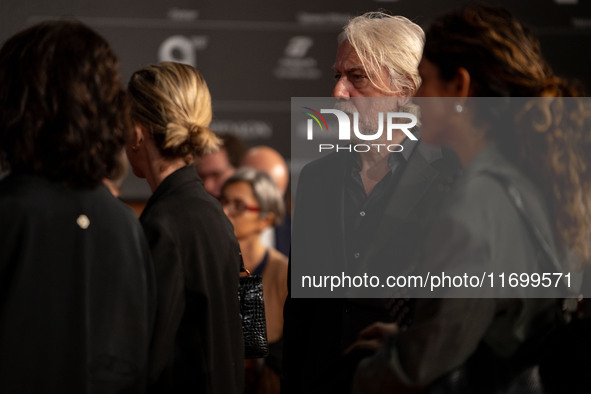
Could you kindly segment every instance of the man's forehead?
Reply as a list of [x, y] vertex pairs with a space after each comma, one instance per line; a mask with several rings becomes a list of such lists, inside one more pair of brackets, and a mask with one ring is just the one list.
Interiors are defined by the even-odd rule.
[[339, 45], [335, 62], [333, 65], [333, 71], [341, 73], [348, 73], [361, 72], [365, 74], [369, 74], [372, 72], [366, 68], [363, 64], [357, 53], [351, 44], [348, 41], [344, 41]]
[[338, 71], [348, 73], [359, 71], [364, 72], [365, 74], [366, 70], [362, 65], [338, 65], [336, 62], [332, 67], [334, 71]]
[[219, 151], [210, 153], [202, 156], [200, 160], [199, 166], [203, 169], [209, 169], [215, 167], [226, 167], [229, 163], [229, 159], [226, 150], [222, 147]]
[[337, 53], [337, 57], [333, 66], [333, 70], [343, 73], [349, 73], [359, 71], [365, 73], [367, 72], [360, 59], [354, 51], [347, 53]]

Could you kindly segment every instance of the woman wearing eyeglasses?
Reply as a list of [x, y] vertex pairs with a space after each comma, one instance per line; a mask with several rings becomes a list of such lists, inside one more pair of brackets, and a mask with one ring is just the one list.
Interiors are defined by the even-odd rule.
[[282, 223], [284, 212], [284, 204], [280, 191], [274, 182], [267, 174], [248, 167], [243, 167], [227, 180], [221, 190], [221, 201], [224, 211], [234, 226], [234, 231], [240, 245], [245, 266], [253, 275], [261, 275], [263, 279], [264, 297], [268, 340], [270, 345], [270, 355], [264, 360], [248, 360], [246, 364], [246, 393], [279, 393], [279, 376], [281, 361], [281, 340], [283, 333], [283, 307], [287, 294], [287, 272], [288, 262], [287, 257], [275, 249], [265, 247], [261, 241], [261, 234], [266, 228]]

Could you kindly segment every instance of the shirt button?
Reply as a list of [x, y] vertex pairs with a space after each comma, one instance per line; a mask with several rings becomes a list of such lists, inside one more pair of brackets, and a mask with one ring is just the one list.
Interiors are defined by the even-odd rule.
[[366, 211], [361, 211], [360, 214], [360, 216], [364, 217], [366, 213], [364, 212]]
[[353, 254], [355, 255], [354, 256], [356, 259], [359, 258], [360, 254], [361, 253], [357, 252]]

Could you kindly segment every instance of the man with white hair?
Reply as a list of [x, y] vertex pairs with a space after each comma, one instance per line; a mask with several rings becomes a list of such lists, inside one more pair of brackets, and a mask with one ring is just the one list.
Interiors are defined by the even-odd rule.
[[[399, 152], [390, 152], [385, 149], [347, 154], [336, 152], [305, 166], [300, 175], [296, 198], [290, 265], [304, 261], [308, 264], [334, 269], [334, 274], [377, 262], [383, 266], [402, 266], [416, 260], [420, 241], [459, 167], [457, 159], [450, 151], [429, 147], [400, 133], [393, 133], [388, 143], [402, 146]], [[342, 357], [343, 353], [355, 340], [360, 330], [375, 322], [396, 322], [401, 327], [408, 325], [412, 316], [412, 306], [408, 301], [392, 299], [297, 299], [291, 297], [291, 284], [289, 280], [290, 292], [285, 307], [283, 393], [349, 392], [352, 370], [361, 356], [357, 354]], [[347, 108], [357, 109], [363, 119], [364, 100], [355, 100], [364, 97], [387, 97], [384, 103], [395, 103], [401, 112], [413, 112], [413, 108], [405, 98], [413, 96], [421, 83], [417, 68], [422, 54], [424, 34], [421, 28], [404, 17], [372, 12], [352, 19], [344, 28], [338, 39], [339, 44], [334, 69], [336, 83], [333, 92], [339, 107], [347, 113]], [[359, 128], [367, 133], [372, 126], [360, 119]]]

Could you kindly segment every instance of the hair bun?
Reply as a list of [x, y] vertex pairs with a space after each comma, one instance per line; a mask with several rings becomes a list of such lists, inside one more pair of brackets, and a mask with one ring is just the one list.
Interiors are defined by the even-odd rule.
[[170, 148], [174, 149], [182, 145], [188, 138], [189, 133], [188, 128], [184, 126], [176, 123], [168, 123], [166, 127], [165, 133], [166, 139], [165, 138], [164, 148], [168, 149]]
[[195, 123], [188, 125], [188, 138], [190, 138], [195, 135], [196, 136], [204, 132], [208, 132], [209, 130], [207, 127], [201, 126]]
[[189, 143], [196, 148], [200, 155], [210, 153], [217, 150], [221, 144], [221, 142], [214, 132], [208, 127], [194, 123], [189, 126], [188, 139]]

